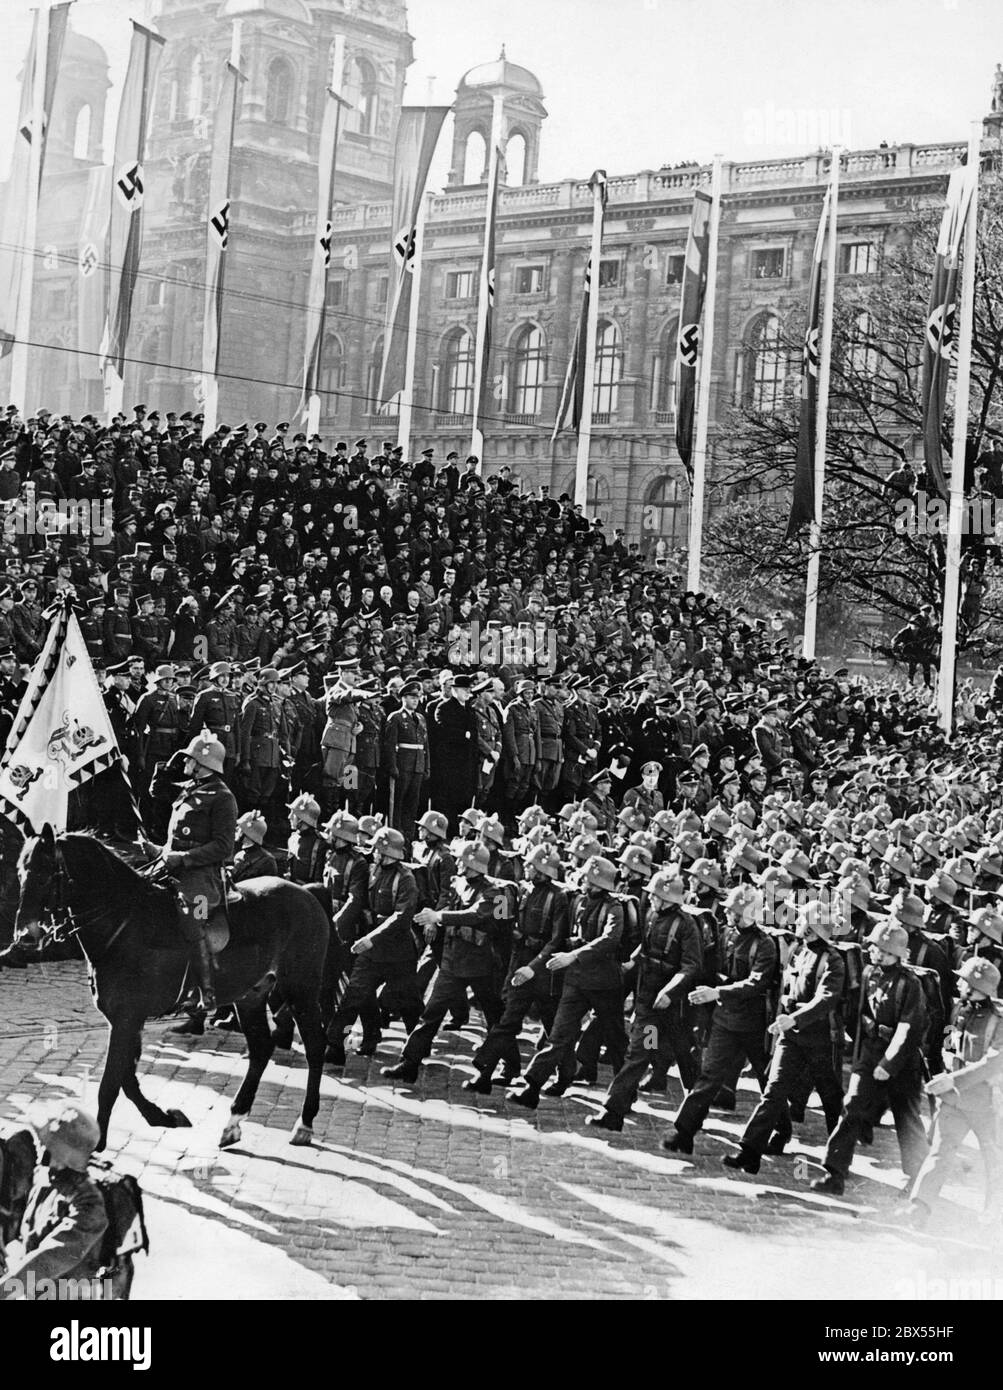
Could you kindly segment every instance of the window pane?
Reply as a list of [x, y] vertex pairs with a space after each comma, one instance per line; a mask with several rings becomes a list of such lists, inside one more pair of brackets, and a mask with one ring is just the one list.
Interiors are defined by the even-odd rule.
[[599, 282], [600, 288], [612, 288], [617, 286], [619, 282], [620, 263], [619, 259], [603, 259], [600, 263], [600, 271]]
[[787, 372], [786, 356], [781, 339], [780, 322], [776, 315], [770, 315], [760, 324], [753, 341], [752, 353], [753, 359], [750, 404], [754, 410], [766, 413], [773, 412], [782, 401]]
[[536, 327], [525, 330], [518, 340], [515, 353], [515, 389], [513, 401], [514, 413], [521, 415], [538, 415], [542, 405], [542, 390], [544, 375], [544, 350], [542, 333]]
[[614, 323], [600, 323], [597, 339], [593, 401], [593, 414], [610, 415], [616, 413], [621, 366], [618, 332]]
[[752, 251], [751, 262], [751, 273], [753, 278], [782, 278], [784, 274], [785, 260], [785, 254], [783, 248], [772, 248]]
[[470, 333], [465, 330], [452, 338], [447, 346], [444, 395], [445, 411], [450, 414], [466, 414], [471, 412], [473, 403], [474, 369], [474, 344]]

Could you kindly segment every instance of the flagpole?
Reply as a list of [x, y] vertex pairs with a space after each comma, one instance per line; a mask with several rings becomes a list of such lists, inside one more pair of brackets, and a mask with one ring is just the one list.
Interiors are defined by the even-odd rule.
[[[219, 358], [219, 337], [221, 333], [221, 323], [217, 323], [216, 362], [212, 376], [205, 384], [205, 399], [203, 405], [204, 416], [202, 437], [205, 439], [215, 432], [218, 420], [219, 394], [218, 364]], [[239, 61], [241, 46], [241, 20], [232, 20], [230, 63], [239, 73]], [[225, 252], [224, 259], [220, 266], [219, 277], [219, 287], [221, 292], [225, 271]], [[231, 127], [231, 142], [230, 157], [232, 160], [232, 144], [233, 132]], [[222, 306], [222, 293], [220, 293], [220, 303]]]
[[[329, 87], [337, 104], [335, 116], [335, 125], [328, 196], [327, 223], [331, 224], [333, 213], [334, 193], [342, 106], [344, 102], [341, 93], [345, 55], [345, 34], [337, 34], [334, 41]], [[320, 432], [321, 399], [317, 390], [308, 396], [306, 423], [308, 438]], [[321, 309], [316, 364], [315, 384], [319, 386], [323, 350], [326, 313], [326, 277], [325, 273], [325, 297]]]
[[711, 204], [708, 232], [708, 270], [703, 312], [703, 324], [699, 338], [699, 382], [697, 395], [687, 561], [687, 588], [694, 593], [700, 591], [700, 581], [705, 495], [706, 461], [714, 340], [714, 324], [722, 175], [722, 155], [716, 154], [712, 165]]
[[965, 230], [953, 427], [948, 530], [945, 563], [944, 599], [941, 639], [941, 655], [937, 691], [937, 700], [941, 729], [950, 736], [953, 726], [960, 581], [962, 524], [965, 501], [964, 490], [968, 427], [978, 223], [978, 186], [983, 125], [980, 120], [971, 123], [966, 167], [972, 180], [972, 191]]
[[470, 453], [478, 458], [477, 473], [483, 473], [483, 430], [479, 416], [479, 411], [483, 374], [488, 365], [483, 359], [490, 307], [489, 278], [491, 268], [492, 219], [497, 213], [494, 195], [498, 175], [499, 147], [502, 137], [504, 109], [504, 96], [497, 93], [493, 99], [491, 142], [489, 157], [483, 251], [480, 277], [475, 349], [475, 372]]
[[604, 179], [593, 178], [593, 221], [589, 264], [591, 269], [582, 388], [582, 415], [578, 435], [575, 482], [575, 505], [585, 507], [587, 503], [595, 373], [595, 359], [598, 323], [600, 267], [604, 210]]
[[406, 462], [410, 459], [416, 365], [417, 340], [423, 252], [428, 200], [429, 196], [426, 191], [422, 196], [415, 225], [415, 246], [411, 264], [412, 279], [405, 364], [405, 378], [400, 397], [397, 444], [403, 451], [403, 457]]
[[814, 661], [816, 648], [818, 595], [821, 553], [821, 534], [827, 442], [827, 421], [837, 253], [837, 218], [841, 146], [833, 145], [831, 152], [830, 199], [826, 254], [826, 276], [819, 356], [814, 467], [814, 516], [810, 527], [802, 653], [805, 659]]
[[43, 146], [50, 14], [50, 0], [41, 0], [37, 10], [37, 23], [32, 84], [31, 141], [29, 151], [28, 176], [29, 180], [21, 274], [18, 278], [18, 298], [14, 344], [12, 348], [10, 391], [11, 399], [27, 418], [28, 361], [35, 269], [35, 262]]

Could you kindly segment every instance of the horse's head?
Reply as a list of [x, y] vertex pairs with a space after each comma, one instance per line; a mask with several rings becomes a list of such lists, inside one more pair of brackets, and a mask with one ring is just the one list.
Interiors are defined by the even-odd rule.
[[14, 928], [14, 942], [28, 937], [37, 942], [46, 934], [61, 884], [61, 875], [55, 838], [51, 825], [46, 824], [38, 837], [26, 841], [18, 860], [18, 875], [20, 890], [20, 900]]

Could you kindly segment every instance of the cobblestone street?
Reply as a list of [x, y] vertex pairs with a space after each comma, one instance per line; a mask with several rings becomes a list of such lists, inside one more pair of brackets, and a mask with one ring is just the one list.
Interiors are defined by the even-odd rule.
[[[161, 1022], [147, 1029], [141, 1072], [145, 1090], [160, 1106], [184, 1109], [193, 1129], [149, 1130], [124, 1098], [114, 1111], [108, 1155], [141, 1178], [153, 1252], [138, 1262], [134, 1298], [474, 1298], [938, 1298], [951, 1294], [942, 1281], [966, 1281], [967, 1296], [994, 1296], [986, 1281], [1003, 1278], [1000, 1242], [976, 1222], [982, 1176], [977, 1153], [931, 1235], [901, 1231], [893, 1216], [900, 1181], [893, 1133], [885, 1127], [854, 1167], [864, 1175], [838, 1202], [810, 1193], [825, 1130], [815, 1110], [788, 1157], [766, 1161], [758, 1179], [726, 1176], [718, 1161], [740, 1130], [756, 1094], [754, 1081], [744, 1081], [737, 1116], [713, 1112], [693, 1159], [672, 1159], [658, 1147], [676, 1099], [640, 1104], [623, 1134], [596, 1139], [581, 1123], [602, 1092], [575, 1087], [563, 1100], [544, 1100], [535, 1117], [506, 1105], [500, 1091], [485, 1099], [461, 1091], [478, 1029], [443, 1035], [416, 1088], [394, 1087], [379, 1075], [379, 1065], [395, 1058], [402, 1033], [394, 1026], [375, 1060], [351, 1055], [343, 1079], [325, 1075], [313, 1149], [288, 1146], [307, 1071], [299, 1048], [268, 1068], [240, 1146], [224, 1152], [215, 1147], [243, 1068], [241, 1037], [216, 1032], [195, 1040], [173, 1038]], [[0, 1068], [3, 1117], [19, 1117], [38, 1098], [81, 1093], [93, 1108], [105, 1039], [104, 1024], [91, 1005], [83, 967], [71, 962], [0, 974]]]

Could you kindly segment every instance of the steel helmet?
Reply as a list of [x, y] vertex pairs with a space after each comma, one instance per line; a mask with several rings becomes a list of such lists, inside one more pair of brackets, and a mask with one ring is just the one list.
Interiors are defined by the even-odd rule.
[[909, 878], [913, 871], [912, 857], [908, 849], [903, 845], [892, 843], [887, 847], [882, 858], [884, 864], [893, 872]]
[[258, 810], [251, 810], [240, 816], [236, 822], [236, 831], [247, 839], [260, 846], [263, 844], [267, 831], [267, 823], [263, 815]]
[[1001, 978], [999, 969], [986, 958], [975, 956], [965, 961], [957, 974], [960, 981], [966, 981], [970, 989], [983, 995], [988, 998], [995, 998], [998, 992]]
[[651, 877], [653, 870], [653, 864], [651, 852], [641, 845], [628, 845], [621, 854], [617, 862], [624, 869], [630, 873], [647, 879]]
[[893, 821], [894, 817], [890, 807], [886, 802], [882, 802], [872, 807], [872, 814], [878, 822], [880, 827], [888, 829]]
[[192, 739], [186, 748], [182, 750], [183, 756], [190, 758], [201, 766], [217, 773], [223, 773], [225, 758], [225, 750], [221, 741], [204, 731]]
[[799, 847], [787, 851], [780, 857], [780, 866], [793, 878], [808, 881], [812, 878], [811, 865], [806, 854]]
[[731, 817], [720, 807], [714, 807], [705, 815], [703, 823], [703, 831], [705, 836], [726, 834], [731, 825]]
[[616, 870], [614, 865], [609, 859], [599, 855], [594, 855], [587, 860], [584, 869], [584, 879], [586, 884], [592, 887], [612, 892], [616, 886]]
[[724, 900], [725, 911], [737, 919], [742, 925], [751, 926], [760, 924], [763, 918], [764, 902], [762, 893], [751, 884], [739, 884], [731, 889]]
[[877, 828], [868, 832], [864, 837], [864, 842], [873, 855], [883, 857], [890, 843], [887, 833], [883, 829]]
[[365, 815], [359, 818], [357, 823], [358, 839], [361, 846], [366, 849], [370, 848], [373, 837], [383, 825], [382, 815]]
[[908, 928], [921, 928], [924, 920], [925, 906], [922, 899], [917, 895], [900, 890], [892, 899], [889, 910], [890, 918]]
[[475, 807], [470, 807], [463, 812], [458, 819], [461, 826], [465, 826], [477, 831], [485, 817], [484, 813]]
[[556, 849], [552, 846], [540, 844], [531, 849], [525, 861], [525, 869], [534, 869], [554, 881], [559, 881], [563, 872], [563, 866]]
[[927, 880], [925, 886], [932, 897], [948, 904], [953, 904], [957, 889], [956, 881], [942, 869], [937, 869]]
[[599, 822], [591, 813], [584, 809], [580, 809], [568, 820], [568, 830], [573, 834], [584, 833], [595, 833], [599, 827]]
[[766, 891], [771, 892], [774, 897], [786, 897], [793, 891], [794, 881], [786, 870], [777, 865], [770, 865], [761, 873], [755, 876], [756, 885]]
[[837, 868], [848, 858], [852, 856], [853, 851], [851, 846], [842, 840], [835, 840], [825, 850], [825, 856], [831, 860]]
[[679, 876], [663, 869], [656, 873], [648, 883], [647, 890], [649, 897], [661, 903], [678, 905], [684, 902], [686, 894], [685, 884]]
[[352, 845], [358, 845], [360, 841], [360, 822], [347, 811], [339, 810], [333, 814], [323, 828], [323, 833], [327, 839], [339, 840]]
[[291, 814], [289, 820], [297, 819], [312, 827], [316, 828], [320, 818], [320, 805], [314, 797], [304, 792], [297, 796], [287, 807]]
[[797, 848], [797, 841], [788, 831], [778, 830], [767, 840], [766, 845], [768, 852], [778, 860], [789, 850]]
[[569, 853], [581, 864], [593, 856], [599, 853], [601, 848], [599, 842], [594, 835], [582, 833], [576, 836], [569, 845]]
[[933, 859], [939, 860], [941, 856], [940, 841], [930, 830], [924, 829], [916, 834], [913, 843], [913, 851], [919, 851]]
[[63, 1101], [51, 1109], [47, 1116], [34, 1126], [43, 1149], [53, 1139], [57, 1139], [62, 1146], [85, 1160], [89, 1160], [100, 1142], [100, 1128], [96, 1120], [73, 1101]]
[[977, 910], [971, 918], [971, 926], [979, 933], [999, 945], [1003, 945], [1003, 917], [998, 910], [988, 907], [984, 907]]
[[785, 797], [781, 794], [777, 792], [771, 792], [763, 798], [762, 806], [764, 812], [771, 811], [778, 811], [782, 809], [785, 803]]
[[651, 822], [651, 829], [656, 832], [662, 837], [674, 836], [676, 828], [676, 818], [674, 814], [663, 809], [655, 814]]
[[633, 806], [626, 806], [619, 813], [617, 822], [629, 832], [644, 829], [647, 823], [647, 819], [644, 814]]
[[727, 862], [732, 867], [755, 873], [759, 872], [762, 866], [763, 855], [751, 841], [745, 840], [736, 843], [727, 856]]
[[756, 826], [758, 817], [755, 809], [751, 803], [743, 800], [737, 803], [732, 811], [732, 820], [740, 822], [748, 828], [753, 830]]
[[960, 887], [971, 890], [975, 885], [975, 876], [972, 864], [968, 859], [959, 856], [946, 861], [942, 871], [951, 878]]
[[504, 848], [505, 842], [505, 834], [503, 825], [497, 815], [483, 817], [478, 829], [478, 834], [485, 841], [493, 844], [500, 848]]
[[653, 856], [659, 842], [657, 837], [646, 830], [632, 832], [628, 844], [633, 845], [640, 845], [645, 849]]
[[555, 837], [553, 829], [549, 825], [541, 824], [535, 824], [516, 844], [522, 853], [544, 844], [553, 844]]
[[768, 832], [772, 835], [781, 832], [786, 823], [784, 816], [779, 810], [764, 811], [759, 823], [760, 834]]
[[866, 911], [869, 907], [871, 891], [869, 881], [858, 873], [854, 873], [840, 878], [836, 888], [837, 895], [845, 896], [853, 907]]
[[842, 861], [839, 872], [844, 877], [855, 874], [870, 880], [870, 866], [867, 861], [850, 855]]
[[796, 799], [791, 799], [785, 803], [782, 809], [789, 822], [796, 825], [803, 825], [805, 820], [805, 811], [802, 802]]
[[457, 855], [457, 866], [461, 873], [487, 874], [490, 864], [490, 853], [487, 847], [483, 842], [470, 841], [464, 843], [459, 849]]
[[696, 832], [684, 832], [676, 836], [676, 844], [681, 858], [696, 859], [706, 857], [707, 849], [706, 844]]
[[827, 802], [821, 801], [812, 801], [806, 809], [805, 816], [806, 824], [815, 827], [821, 826], [829, 812], [829, 806]]
[[1003, 879], [1003, 857], [998, 846], [987, 845], [980, 848], [975, 854], [973, 864], [975, 871], [979, 876]]
[[812, 900], [799, 907], [796, 919], [796, 930], [798, 935], [805, 938], [812, 932], [827, 943], [832, 942], [833, 930], [832, 912], [829, 905], [819, 900]]
[[378, 852], [389, 858], [402, 862], [406, 857], [406, 842], [402, 833], [394, 828], [384, 826], [377, 830], [372, 839], [371, 848], [374, 853]]
[[946, 828], [940, 835], [942, 850], [945, 854], [949, 850], [959, 852], [965, 849], [968, 843], [968, 837], [964, 830], [958, 825], [953, 825]]
[[535, 826], [549, 824], [550, 818], [545, 810], [539, 804], [535, 803], [522, 811], [518, 818], [519, 828], [525, 833]]
[[904, 927], [889, 919], [876, 924], [865, 940], [865, 944], [878, 946], [882, 951], [896, 956], [903, 961], [908, 960], [909, 946], [908, 933]]
[[912, 844], [915, 832], [909, 821], [901, 818], [891, 820], [887, 828], [891, 841], [896, 844], [908, 846]]
[[417, 822], [417, 826], [444, 841], [448, 836], [448, 820], [445, 814], [439, 811], [428, 809]]
[[716, 861], [704, 856], [695, 858], [685, 871], [704, 886], [715, 891], [720, 891], [724, 885], [721, 867]]
[[692, 832], [699, 835], [701, 828], [701, 819], [692, 809], [684, 808], [675, 818], [675, 833]]
[[577, 803], [566, 803], [558, 813], [558, 818], [566, 822], [570, 821], [571, 818], [580, 808]]

